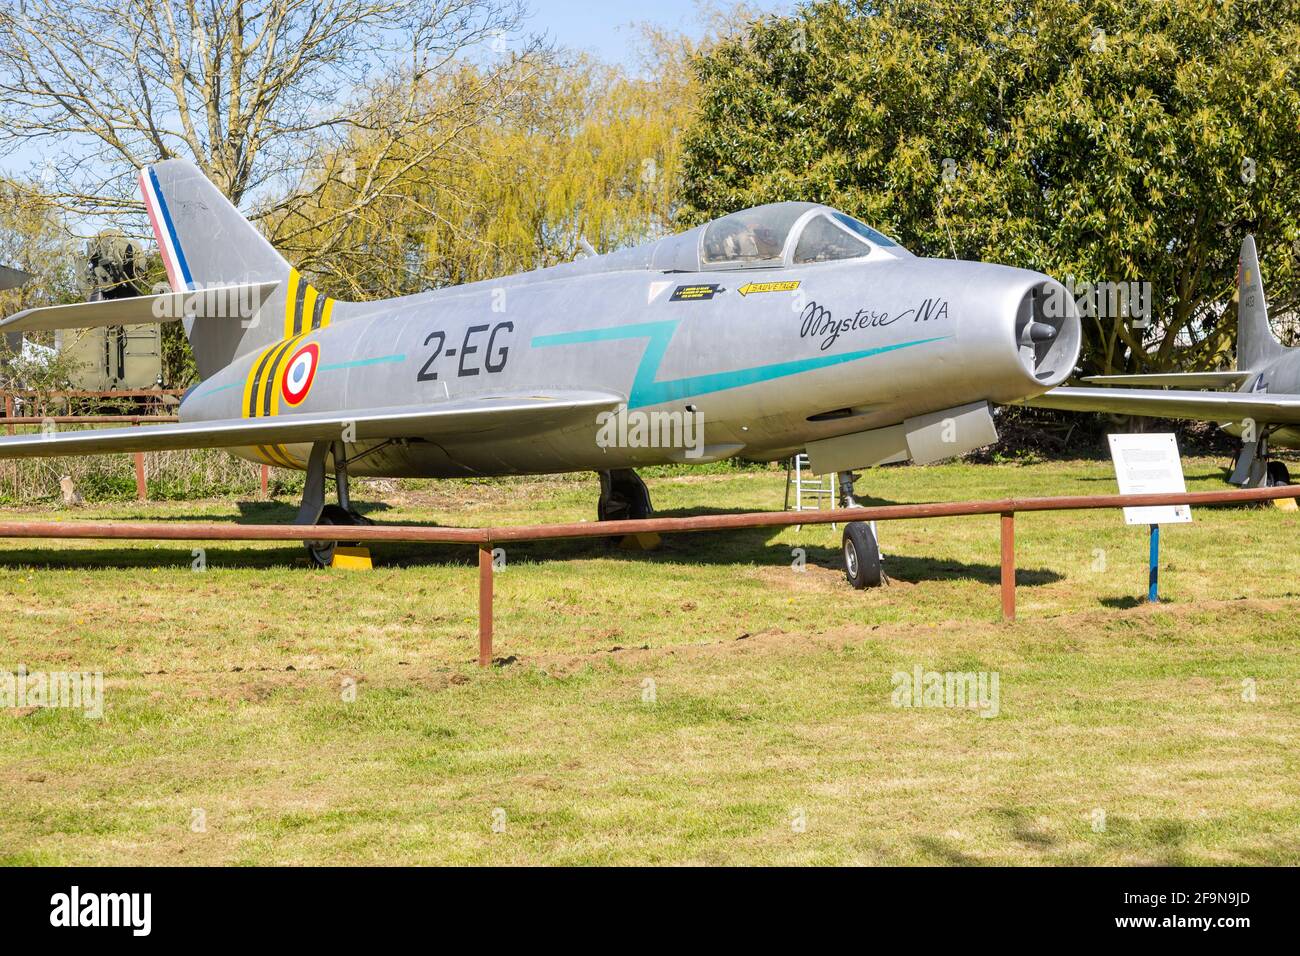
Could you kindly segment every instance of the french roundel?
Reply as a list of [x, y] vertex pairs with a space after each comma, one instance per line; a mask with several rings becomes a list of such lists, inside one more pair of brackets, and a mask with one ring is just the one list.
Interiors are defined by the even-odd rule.
[[311, 342], [298, 350], [290, 359], [285, 368], [281, 382], [281, 391], [284, 401], [293, 407], [300, 404], [305, 398], [310, 390], [319, 361], [319, 345]]

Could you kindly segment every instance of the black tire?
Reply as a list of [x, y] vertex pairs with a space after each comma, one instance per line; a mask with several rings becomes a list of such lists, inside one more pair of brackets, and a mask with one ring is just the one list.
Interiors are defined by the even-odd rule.
[[883, 580], [883, 571], [878, 544], [869, 523], [856, 521], [847, 523], [844, 528], [842, 543], [846, 578], [855, 589], [862, 589], [882, 586]]
[[[312, 562], [318, 567], [330, 567], [339, 541], [309, 541], [304, 542]], [[360, 517], [337, 505], [325, 505], [316, 523], [320, 525], [350, 525], [364, 522], [356, 519]]]
[[1287, 466], [1283, 462], [1277, 461], [1270, 461], [1267, 465], [1267, 484], [1272, 487], [1291, 485], [1291, 480]]
[[633, 520], [643, 520], [654, 516], [648, 490], [640, 476], [630, 469], [624, 469], [601, 474], [602, 491], [598, 504], [598, 521]]

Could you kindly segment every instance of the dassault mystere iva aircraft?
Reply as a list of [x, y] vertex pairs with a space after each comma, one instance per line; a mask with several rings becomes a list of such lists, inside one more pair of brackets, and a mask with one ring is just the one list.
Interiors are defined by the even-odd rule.
[[[182, 318], [202, 380], [183, 397], [178, 424], [20, 436], [0, 441], [0, 458], [222, 446], [245, 459], [308, 472], [298, 523], [354, 523], [363, 520], [349, 505], [348, 476], [469, 476], [595, 471], [601, 475], [600, 519], [647, 517], [652, 509], [636, 466], [730, 457], [775, 460], [806, 450], [816, 473], [839, 473], [842, 504], [853, 504], [853, 469], [909, 460], [923, 463], [957, 455], [996, 439], [989, 403], [1011, 403], [1054, 387], [1072, 373], [1080, 343], [1079, 316], [1058, 283], [1043, 274], [1000, 265], [917, 258], [882, 234], [831, 207], [791, 201], [749, 209], [645, 245], [537, 271], [385, 301], [346, 302], [329, 299], [292, 268], [191, 163], [173, 159], [141, 170], [143, 196], [174, 293], [29, 310], [0, 323], [0, 332], [123, 324]], [[601, 440], [610, 415], [690, 415], [704, 430], [697, 444]], [[880, 582], [879, 552], [873, 530], [859, 521], [844, 530], [845, 570], [856, 587]], [[324, 503], [328, 472], [336, 479], [337, 505]], [[313, 557], [327, 563], [331, 546], [314, 544]]]
[[[1269, 447], [1300, 448], [1300, 348], [1286, 349], [1271, 330], [1254, 237], [1247, 234], [1241, 246], [1237, 276], [1238, 326], [1236, 370], [1099, 376], [1083, 379], [1097, 384], [1144, 385], [1149, 388], [1110, 388], [1060, 387], [1024, 402], [1032, 406], [1063, 410], [1101, 412], [1142, 416], [1212, 421], [1243, 441], [1228, 481], [1242, 486], [1287, 485], [1292, 481], [1285, 463], [1270, 459]], [[1237, 391], [1211, 391], [1231, 388]]]

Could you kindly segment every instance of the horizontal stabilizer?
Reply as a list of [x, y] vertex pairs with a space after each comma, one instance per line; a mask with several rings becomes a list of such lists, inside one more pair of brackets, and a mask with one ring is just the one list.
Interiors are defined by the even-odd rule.
[[1231, 371], [1171, 373], [1157, 373], [1118, 375], [1099, 375], [1086, 377], [1082, 380], [1090, 383], [1191, 389], [1210, 388], [1236, 388], [1248, 380], [1255, 373], [1248, 371]]
[[179, 320], [189, 315], [206, 318], [219, 317], [251, 320], [257, 309], [279, 285], [276, 280], [242, 285], [232, 285], [213, 288], [27, 309], [0, 321], [0, 332], [26, 332], [149, 324]]
[[543, 430], [581, 423], [595, 424], [595, 417], [601, 410], [613, 410], [627, 398], [609, 392], [551, 391], [451, 400], [426, 405], [363, 409], [350, 412], [312, 413], [253, 419], [232, 419], [122, 428], [73, 430], [0, 438], [0, 459], [8, 459], [206, 448], [232, 448], [334, 441], [364, 442], [391, 439], [438, 439], [463, 434], [507, 430], [520, 437]]
[[1059, 387], [1017, 404], [1049, 409], [1133, 415], [1148, 417], [1202, 420], [1220, 423], [1240, 422], [1248, 418], [1262, 425], [1300, 424], [1300, 395], [1259, 392], [1216, 392], [1181, 390]]
[[0, 290], [6, 290], [20, 287], [28, 282], [32, 279], [31, 275], [22, 271], [0, 265]]

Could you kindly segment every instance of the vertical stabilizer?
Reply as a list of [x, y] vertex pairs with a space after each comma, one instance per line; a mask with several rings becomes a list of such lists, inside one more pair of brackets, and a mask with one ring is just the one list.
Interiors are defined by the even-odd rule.
[[185, 327], [200, 375], [205, 379], [238, 358], [328, 325], [333, 317], [334, 301], [319, 292], [306, 281], [193, 163], [177, 158], [142, 168], [140, 175], [141, 193], [173, 291], [270, 282], [280, 283], [249, 319], [185, 319]]
[[1241, 245], [1237, 280], [1238, 292], [1238, 317], [1237, 368], [1243, 371], [1255, 369], [1287, 351], [1274, 336], [1269, 323], [1267, 307], [1254, 237], [1248, 234]]

